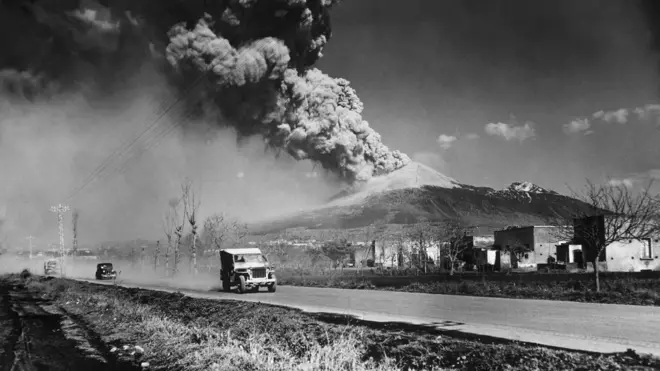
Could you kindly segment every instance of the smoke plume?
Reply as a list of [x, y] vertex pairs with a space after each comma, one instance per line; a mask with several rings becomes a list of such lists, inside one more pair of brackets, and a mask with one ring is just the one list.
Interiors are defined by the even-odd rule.
[[[76, 0], [1, 1], [0, 6], [0, 116], [0, 161], [3, 183], [0, 194], [0, 207], [7, 210], [2, 233], [15, 232], [16, 241], [26, 233], [56, 236], [55, 216], [47, 210], [51, 204], [60, 202], [123, 142], [134, 137], [173, 99], [200, 81], [167, 123], [183, 123], [181, 112], [191, 118], [182, 125], [176, 138], [161, 138], [159, 147], [151, 148], [123, 174], [116, 174], [123, 158], [108, 168], [115, 174], [101, 179], [77, 195], [71, 206], [81, 210], [80, 230], [85, 239], [152, 237], [160, 234], [160, 215], [185, 175], [200, 180], [203, 201], [200, 214], [224, 212], [246, 220], [294, 211], [314, 204], [336, 192], [336, 184], [310, 179], [296, 180], [294, 175], [312, 172], [310, 162], [346, 184], [356, 184], [404, 166], [409, 160], [405, 154], [389, 150], [361, 115], [362, 103], [347, 80], [329, 77], [314, 67], [331, 35], [329, 11], [338, 1], [322, 0], [188, 0], [138, 1]], [[272, 155], [264, 157], [263, 140]], [[136, 152], [148, 145], [138, 141]]]
[[[161, 66], [178, 87], [188, 87], [202, 75], [202, 91], [190, 96], [187, 101], [200, 117], [214, 114], [217, 126], [233, 126], [240, 137], [260, 135], [273, 150], [285, 152], [299, 160], [310, 160], [335, 173], [347, 183], [362, 182], [405, 166], [410, 161], [407, 156], [384, 145], [379, 135], [361, 116], [362, 104], [347, 80], [329, 77], [313, 67], [331, 36], [329, 11], [338, 0], [311, 0], [191, 1], [185, 3], [166, 1], [153, 4], [118, 1], [108, 5], [88, 0], [64, 2], [47, 1], [26, 3], [13, 13], [36, 20], [39, 26], [27, 33], [45, 52], [21, 49], [9, 54], [22, 56], [20, 63], [0, 63], [5, 67], [18, 64], [30, 70], [15, 69], [11, 84], [6, 77], [0, 76], [5, 85], [32, 100], [37, 89], [72, 88], [83, 77], [107, 91], [136, 74], [147, 59], [159, 63], [167, 61], [168, 66]], [[49, 57], [50, 63], [44, 63], [43, 56]], [[45, 32], [51, 32], [50, 39], [45, 37]], [[52, 81], [43, 81], [46, 74]], [[30, 78], [21, 75], [30, 72]]]
[[254, 39], [252, 32], [241, 33], [236, 30], [233, 42], [213, 31], [215, 23], [208, 14], [193, 27], [187, 29], [183, 23], [175, 25], [169, 32], [170, 42], [166, 50], [168, 62], [185, 76], [205, 75], [208, 79], [209, 96], [217, 106], [227, 122], [235, 126], [241, 135], [262, 134], [271, 147], [284, 150], [298, 160], [308, 159], [320, 164], [326, 169], [335, 171], [347, 182], [365, 181], [374, 176], [387, 174], [409, 163], [407, 156], [397, 151], [391, 151], [381, 141], [380, 137], [361, 116], [362, 104], [347, 80], [333, 78], [308, 65], [320, 57], [322, 49], [330, 35], [328, 30], [317, 35], [313, 30], [326, 28], [326, 12], [334, 1], [297, 1], [281, 2], [280, 6], [274, 8], [271, 1], [255, 1], [236, 4], [238, 9], [226, 8], [221, 19], [235, 29], [248, 28], [252, 24], [281, 24], [268, 36]]

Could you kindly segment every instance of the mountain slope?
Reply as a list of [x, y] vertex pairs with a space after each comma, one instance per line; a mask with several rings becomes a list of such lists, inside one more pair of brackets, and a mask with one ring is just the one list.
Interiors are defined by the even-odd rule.
[[414, 164], [380, 179], [377, 184], [368, 186], [358, 192], [339, 194], [323, 207], [298, 213], [259, 225], [258, 229], [268, 234], [285, 228], [334, 229], [345, 229], [362, 228], [376, 223], [401, 224], [411, 224], [423, 221], [439, 221], [462, 216], [470, 225], [479, 226], [481, 231], [489, 231], [509, 225], [546, 224], [550, 218], [570, 217], [575, 210], [589, 210], [589, 206], [577, 200], [543, 188], [528, 182], [516, 182], [504, 190], [497, 190], [487, 187], [478, 187], [462, 184], [423, 165]]

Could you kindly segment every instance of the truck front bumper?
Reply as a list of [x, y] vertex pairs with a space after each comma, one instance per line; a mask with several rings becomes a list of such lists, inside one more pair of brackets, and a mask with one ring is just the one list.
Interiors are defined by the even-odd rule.
[[277, 282], [275, 278], [270, 279], [268, 278], [252, 278], [246, 281], [246, 286], [250, 287], [254, 287], [257, 286], [262, 287], [269, 286]]

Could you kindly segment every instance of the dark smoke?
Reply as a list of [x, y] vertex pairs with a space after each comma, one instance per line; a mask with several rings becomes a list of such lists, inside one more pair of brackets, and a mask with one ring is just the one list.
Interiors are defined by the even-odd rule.
[[[381, 141], [380, 137], [361, 116], [362, 104], [346, 80], [329, 77], [314, 67], [331, 35], [329, 11], [339, 0], [278, 0], [106, 1], [49, 0], [15, 1], [0, 4], [1, 49], [0, 68], [13, 70], [11, 79], [0, 77], [6, 89], [32, 100], [41, 92], [57, 89], [61, 91], [81, 89], [81, 81], [107, 94], [140, 72], [145, 64], [156, 65], [171, 78], [173, 84], [184, 87], [203, 74], [203, 90], [188, 101], [200, 116], [213, 112], [218, 125], [234, 127], [241, 138], [260, 134], [270, 147], [278, 151], [284, 151], [299, 160], [308, 159], [335, 173], [347, 183], [361, 182], [405, 166], [410, 160], [404, 153], [389, 150]], [[18, 29], [24, 30], [21, 43], [10, 35]]]

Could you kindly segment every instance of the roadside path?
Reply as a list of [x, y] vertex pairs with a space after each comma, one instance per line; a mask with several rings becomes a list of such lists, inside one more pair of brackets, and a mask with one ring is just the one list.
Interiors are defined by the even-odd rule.
[[113, 355], [108, 352], [106, 347], [82, 324], [46, 301], [35, 297], [23, 290], [15, 290], [13, 286], [0, 280], [0, 371], [67, 371], [71, 370], [120, 371], [132, 371], [141, 369], [132, 365], [119, 364]]
[[[606, 353], [624, 351], [630, 348], [642, 353], [650, 353], [660, 357], [660, 308], [641, 306], [568, 302], [524, 299], [510, 299], [366, 290], [350, 290], [285, 286], [279, 286], [276, 293], [261, 292], [247, 294], [225, 293], [210, 289], [206, 290], [178, 289], [155, 285], [145, 285], [122, 281], [122, 286], [173, 292], [179, 291], [191, 297], [228, 300], [242, 300], [294, 307], [309, 312], [342, 314], [354, 316], [361, 320], [380, 322], [401, 322], [435, 327], [440, 330], [515, 340], [562, 348]], [[79, 279], [96, 284], [113, 284], [94, 280]]]

